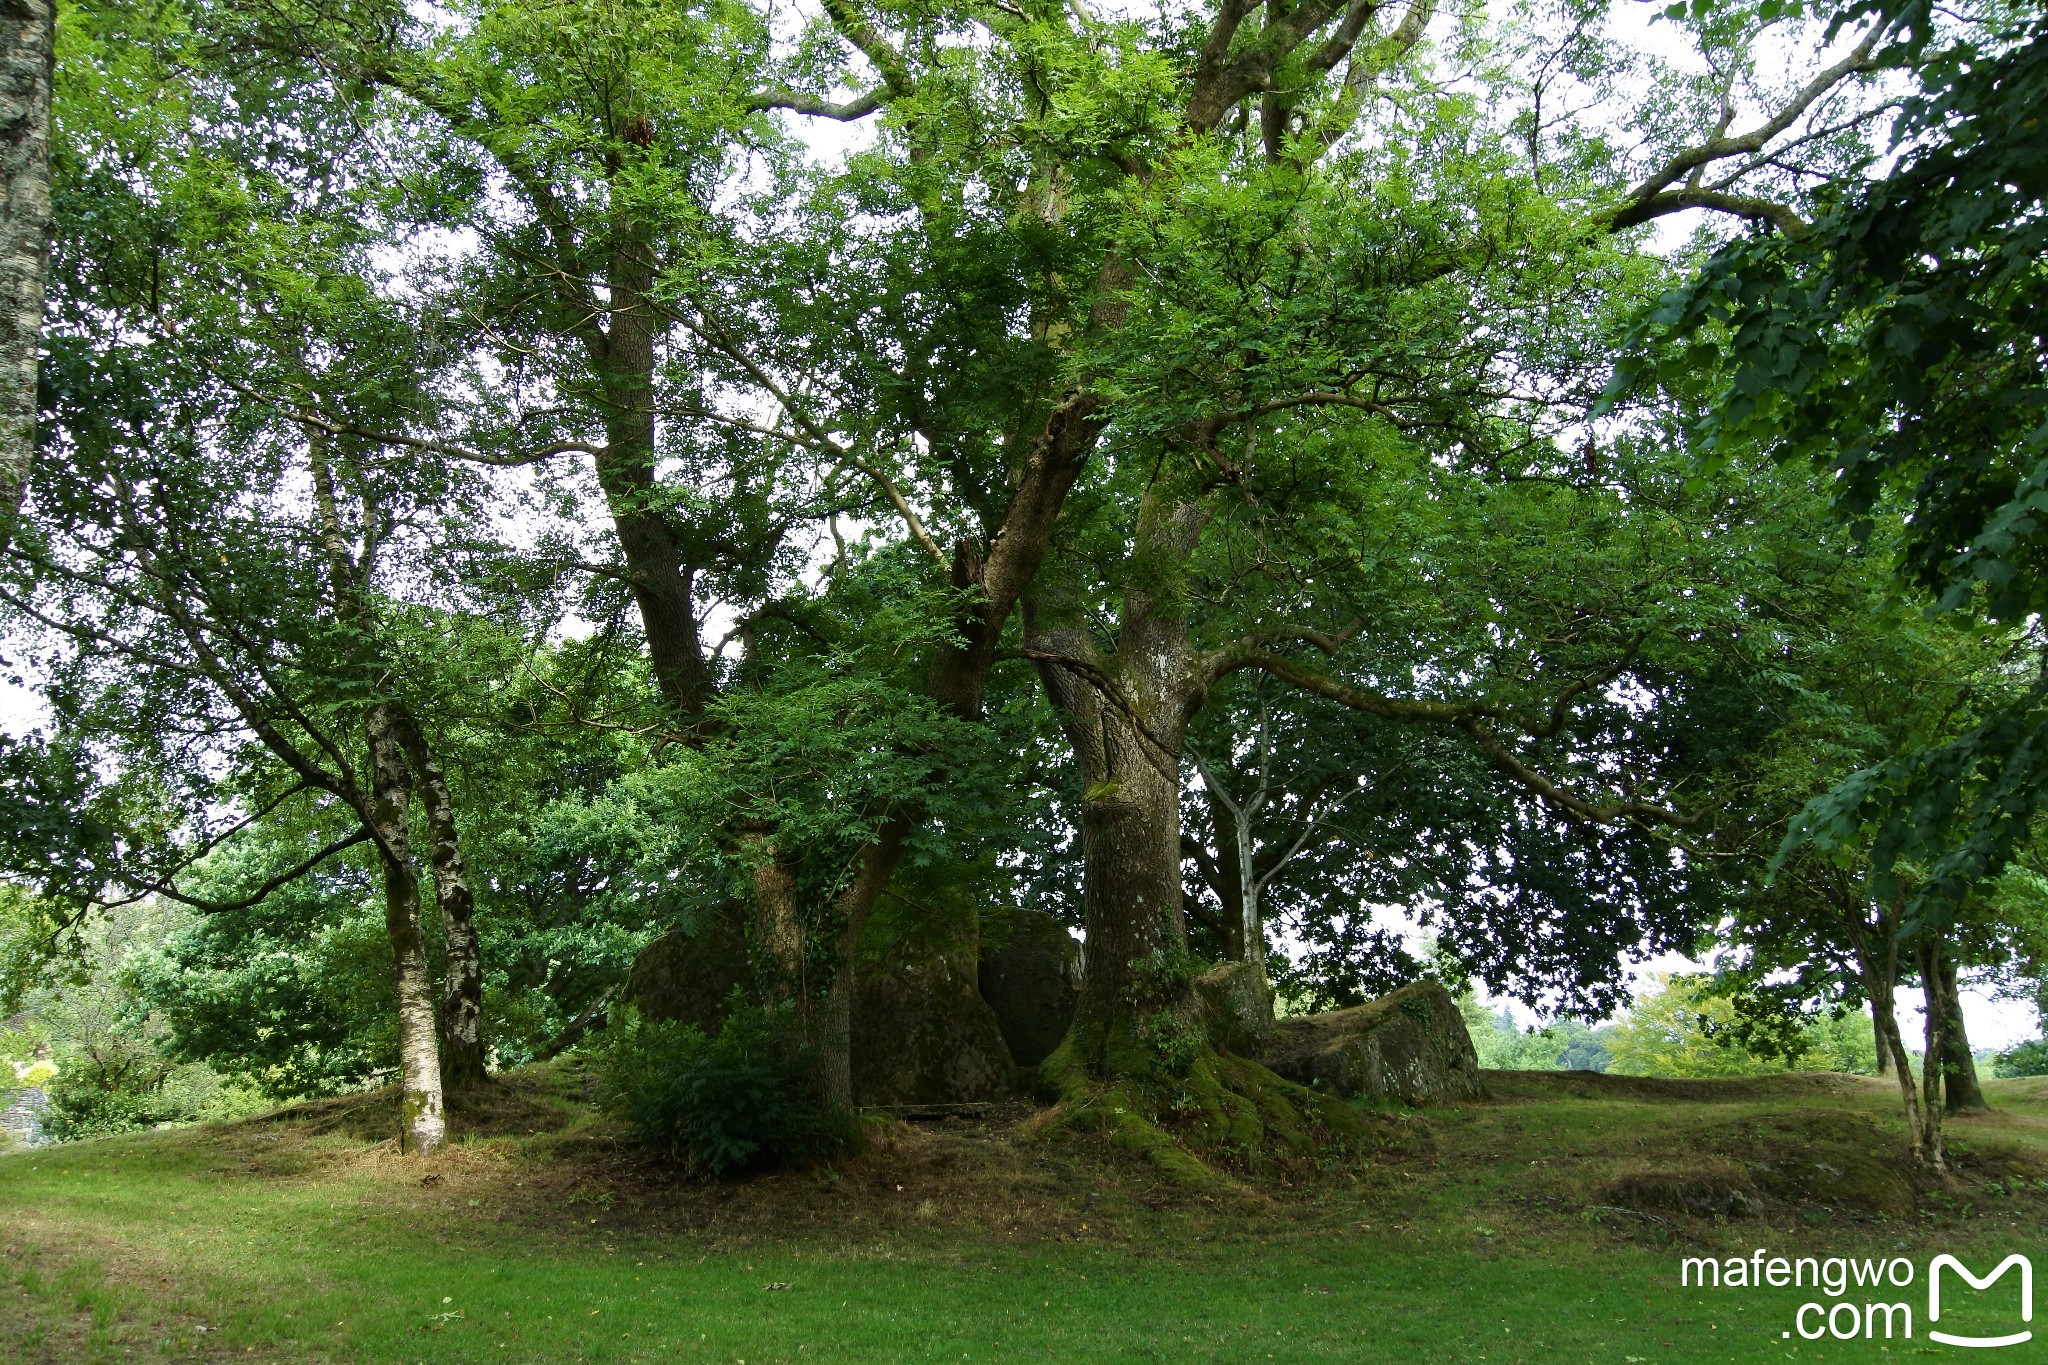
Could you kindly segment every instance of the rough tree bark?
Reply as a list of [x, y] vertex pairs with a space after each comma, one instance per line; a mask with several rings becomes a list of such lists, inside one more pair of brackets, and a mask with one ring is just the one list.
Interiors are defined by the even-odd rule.
[[1935, 984], [1944, 1018], [1944, 1086], [1946, 1111], [1951, 1114], [1968, 1109], [1988, 1109], [1969, 1042], [1961, 1006], [1957, 964], [1944, 945], [1937, 943], [1935, 949], [1938, 970]]
[[457, 1090], [481, 1084], [486, 1078], [486, 1059], [480, 1031], [482, 984], [480, 944], [474, 920], [475, 903], [459, 841], [452, 798], [444, 773], [413, 716], [400, 710], [395, 717], [404, 749], [414, 770], [426, 820], [430, 860], [443, 931], [445, 964], [440, 1006], [442, 1046], [441, 1071], [446, 1089]]
[[418, 881], [412, 863], [407, 817], [413, 787], [401, 737], [403, 725], [393, 704], [378, 701], [365, 711], [364, 732], [369, 751], [371, 789], [369, 810], [378, 840], [386, 906], [386, 926], [396, 973], [401, 1079], [401, 1147], [422, 1155], [433, 1153], [446, 1135], [435, 991], [420, 926]]
[[1144, 1014], [1179, 1002], [1152, 998], [1147, 963], [1162, 950], [1184, 950], [1180, 775], [1186, 723], [1207, 692], [1190, 646], [1184, 600], [1165, 586], [1196, 546], [1206, 517], [1193, 502], [1168, 495], [1146, 495], [1137, 515], [1137, 553], [1152, 569], [1123, 594], [1115, 655], [1103, 655], [1093, 646], [1077, 604], [1050, 582], [1026, 604], [1027, 650], [1058, 713], [1082, 775], [1081, 836], [1087, 965], [1072, 1035], [1074, 1058], [1091, 1069], [1130, 1069]]
[[695, 566], [690, 564], [663, 508], [656, 470], [655, 373], [663, 324], [650, 295], [655, 275], [647, 229], [623, 210], [613, 224], [607, 275], [609, 301], [603, 333], [587, 338], [586, 345], [602, 383], [606, 445], [594, 461], [640, 613], [650, 664], [663, 698], [680, 719], [695, 721], [713, 692], [693, 603]]
[[0, 0], [0, 180], [4, 180], [5, 200], [0, 205], [0, 550], [8, 546], [28, 483], [35, 449], [39, 350], [50, 238], [49, 156], [56, 0]]

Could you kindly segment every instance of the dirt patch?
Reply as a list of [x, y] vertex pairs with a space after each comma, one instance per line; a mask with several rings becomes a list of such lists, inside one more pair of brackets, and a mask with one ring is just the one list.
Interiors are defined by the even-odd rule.
[[[872, 1117], [864, 1122], [865, 1149], [822, 1168], [729, 1181], [698, 1181], [632, 1145], [624, 1130], [590, 1127], [553, 1144], [552, 1158], [517, 1161], [521, 1197], [504, 1208], [504, 1216], [558, 1231], [682, 1235], [744, 1241], [787, 1236], [857, 1241], [938, 1227], [1027, 1242], [1113, 1236], [1128, 1215], [1177, 1207], [1201, 1207], [1202, 1200], [1159, 1176], [1148, 1164], [1084, 1133], [1026, 1131], [1037, 1106], [1019, 1102], [991, 1107], [978, 1117], [951, 1115], [918, 1122]], [[457, 1180], [448, 1189], [450, 1198], [464, 1194]]]

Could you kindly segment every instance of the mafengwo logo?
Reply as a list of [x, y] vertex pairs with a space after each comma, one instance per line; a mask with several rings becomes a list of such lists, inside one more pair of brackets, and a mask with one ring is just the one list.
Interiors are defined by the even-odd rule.
[[[2019, 1272], [2020, 1296], [2020, 1322], [2030, 1322], [2032, 1317], [2033, 1287], [2031, 1261], [2023, 1255], [2016, 1253], [2008, 1257], [1986, 1276], [1979, 1278], [1953, 1256], [1945, 1254], [1935, 1257], [1928, 1268], [1929, 1324], [1938, 1322], [1940, 1317], [1941, 1275], [1944, 1269], [1951, 1269], [1973, 1288], [1979, 1290], [1988, 1289], [2008, 1271], [2017, 1268]], [[1929, 1327], [1928, 1338], [1945, 1344], [1969, 1347], [1998, 1347], [2021, 1344], [2031, 1340], [2031, 1329], [1996, 1337], [1979, 1337], [1952, 1335]]]
[[[1783, 1337], [1883, 1340], [1915, 1338], [1914, 1306], [1910, 1297], [1894, 1295], [1916, 1283], [1917, 1267], [1909, 1259], [1831, 1258], [1773, 1256], [1761, 1247], [1748, 1258], [1684, 1258], [1681, 1263], [1681, 1287], [1750, 1290], [1812, 1287], [1832, 1302], [1810, 1301], [1800, 1305]], [[1995, 1348], [2025, 1344], [2032, 1339], [2033, 1297], [2033, 1268], [2028, 1257], [2015, 1252], [1981, 1277], [1955, 1255], [1939, 1254], [1929, 1263], [1926, 1276], [1926, 1339], [1945, 1345], [1974, 1348]], [[1990, 1292], [2014, 1269], [2018, 1292], [2015, 1314], [2007, 1322], [2018, 1329], [1991, 1335], [1950, 1332], [1941, 1329], [1945, 1272], [1952, 1308], [1961, 1289]]]

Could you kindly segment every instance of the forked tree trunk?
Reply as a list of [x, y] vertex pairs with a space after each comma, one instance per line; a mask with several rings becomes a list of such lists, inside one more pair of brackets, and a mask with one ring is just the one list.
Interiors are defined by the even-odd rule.
[[365, 712], [365, 734], [369, 750], [371, 786], [370, 810], [378, 840], [385, 893], [387, 933], [395, 966], [402, 1097], [400, 1147], [425, 1156], [440, 1147], [446, 1135], [434, 986], [420, 925], [419, 886], [413, 867], [407, 824], [412, 782], [402, 743], [403, 723], [392, 703], [379, 702]]
[[1850, 898], [1836, 904], [1856, 959], [1861, 982], [1871, 1005], [1876, 1048], [1880, 1059], [1889, 1059], [1899, 1089], [1912, 1154], [1917, 1163], [1929, 1164], [1921, 1097], [1914, 1078], [1910, 1058], [1897, 1023], [1896, 992], [1900, 974], [1897, 906], [1889, 913], [1879, 906], [1874, 924], [1864, 916], [1866, 907], [1859, 898]]
[[430, 858], [444, 938], [445, 964], [440, 1006], [441, 1072], [447, 1089], [461, 1089], [480, 1084], [486, 1079], [486, 1059], [480, 1031], [482, 985], [480, 943], [474, 920], [475, 901], [460, 848], [452, 798], [442, 769], [412, 716], [400, 714], [404, 747], [415, 771], [426, 818]]
[[30, 474], [35, 446], [39, 349], [48, 261], [50, 226], [49, 155], [56, 0], [0, 0], [0, 180], [4, 180], [5, 199], [0, 204], [0, 550], [9, 544]]

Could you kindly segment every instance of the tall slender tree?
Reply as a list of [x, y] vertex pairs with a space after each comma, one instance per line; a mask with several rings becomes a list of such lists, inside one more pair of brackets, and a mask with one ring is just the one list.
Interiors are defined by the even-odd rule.
[[50, 141], [57, 5], [54, 0], [8, 0], [0, 9], [0, 182], [4, 182], [4, 202], [0, 202], [0, 336], [0, 548], [7, 543], [29, 480], [36, 442], [37, 377], [50, 238]]

